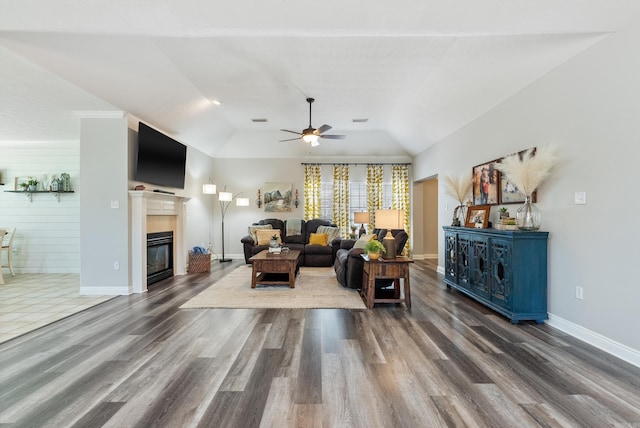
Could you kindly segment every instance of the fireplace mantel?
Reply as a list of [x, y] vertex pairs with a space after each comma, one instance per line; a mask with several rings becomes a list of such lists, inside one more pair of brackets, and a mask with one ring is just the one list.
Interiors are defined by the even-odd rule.
[[130, 288], [133, 293], [143, 293], [147, 291], [147, 217], [153, 215], [176, 216], [176, 229], [174, 233], [174, 239], [176, 251], [174, 270], [176, 275], [186, 274], [185, 225], [186, 218], [185, 211], [185, 205], [189, 198], [168, 194], [145, 191], [129, 191], [131, 214], [130, 222], [131, 226], [131, 284]]

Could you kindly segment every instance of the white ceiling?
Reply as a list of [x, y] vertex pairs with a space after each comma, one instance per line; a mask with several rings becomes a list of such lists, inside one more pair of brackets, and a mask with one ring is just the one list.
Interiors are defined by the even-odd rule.
[[[373, 153], [386, 156], [409, 156], [417, 154], [484, 113], [551, 70], [616, 31], [634, 22], [640, 15], [640, 2], [629, 0], [464, 0], [326, 1], [290, 0], [267, 1], [139, 0], [34, 0], [28, 1], [0, 0], [0, 140], [65, 139], [78, 137], [78, 119], [74, 111], [123, 110], [212, 156], [230, 157], [261, 156], [275, 151], [291, 155], [354, 156]], [[345, 140], [321, 140], [321, 147], [309, 149], [302, 141], [276, 142], [294, 136], [278, 129], [302, 130], [308, 126], [308, 105], [304, 98], [313, 97], [313, 126], [332, 125], [331, 133], [346, 134]], [[267, 118], [267, 123], [252, 123], [252, 118]], [[352, 123], [357, 118], [369, 118], [368, 123]], [[210, 98], [222, 101], [220, 107], [209, 103]]]

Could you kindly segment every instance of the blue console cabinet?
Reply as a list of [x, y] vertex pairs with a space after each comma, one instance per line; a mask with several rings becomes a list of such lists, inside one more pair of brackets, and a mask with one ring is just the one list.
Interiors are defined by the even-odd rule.
[[478, 229], [463, 227], [445, 226], [445, 255], [445, 284], [466, 294], [510, 319], [512, 323], [517, 323], [521, 320], [534, 320], [540, 324], [548, 319], [547, 306], [547, 248], [548, 232], [508, 231], [492, 229]]

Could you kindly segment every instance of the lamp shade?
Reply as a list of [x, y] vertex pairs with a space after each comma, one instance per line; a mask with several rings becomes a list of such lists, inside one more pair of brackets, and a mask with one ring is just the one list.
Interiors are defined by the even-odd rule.
[[249, 206], [249, 198], [243, 197], [240, 197], [236, 198], [236, 206]]
[[314, 147], [319, 145], [318, 138], [319, 138], [318, 135], [312, 134], [304, 134], [302, 138], [305, 142], [309, 143]]
[[214, 184], [208, 183], [210, 184], [204, 184], [203, 186], [203, 190], [202, 190], [204, 194], [216, 194], [217, 189], [215, 184]]
[[230, 192], [226, 192], [222, 191], [224, 192], [219, 192], [219, 201], [228, 202], [232, 201], [233, 199], [233, 194]]
[[404, 229], [404, 210], [375, 210], [375, 227], [381, 229]]
[[354, 222], [357, 223], [362, 224], [369, 223], [370, 221], [370, 216], [369, 212], [355, 212], [354, 215]]

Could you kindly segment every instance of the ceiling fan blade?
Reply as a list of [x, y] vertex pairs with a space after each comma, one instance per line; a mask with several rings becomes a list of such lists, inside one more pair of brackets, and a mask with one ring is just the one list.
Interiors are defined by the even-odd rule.
[[286, 129], [281, 129], [281, 131], [293, 133], [299, 135], [303, 135], [300, 132], [288, 130]]
[[302, 137], [299, 137], [295, 138], [288, 139], [282, 140], [277, 141], [279, 142], [285, 142], [289, 141], [300, 140], [301, 138]]
[[323, 125], [317, 129], [318, 134], [321, 134], [333, 128], [329, 125], [325, 124]]
[[320, 135], [320, 138], [331, 139], [343, 139], [347, 136], [343, 135]]

